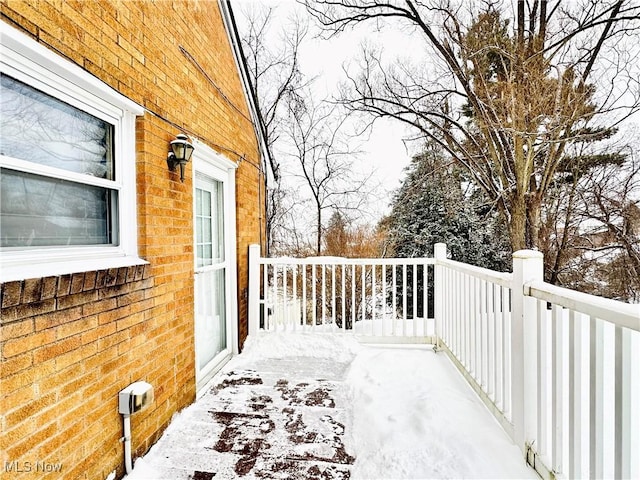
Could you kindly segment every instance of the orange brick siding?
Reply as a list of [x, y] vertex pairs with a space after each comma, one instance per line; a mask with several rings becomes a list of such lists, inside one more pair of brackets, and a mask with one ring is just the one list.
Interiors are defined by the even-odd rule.
[[[23, 472], [26, 478], [33, 475], [37, 462], [62, 465], [62, 471], [49, 474], [51, 478], [105, 478], [110, 471], [121, 470], [122, 456], [120, 442], [122, 421], [114, 401], [123, 387], [143, 377], [157, 382], [166, 373], [160, 366], [174, 363], [174, 351], [189, 351], [192, 343], [191, 332], [184, 324], [156, 313], [159, 290], [155, 288], [150, 265], [4, 283], [1, 289], [2, 315], [2, 432], [1, 441], [3, 478], [21, 478], [16, 469], [28, 470], [30, 461], [32, 472]], [[188, 404], [194, 397], [194, 380], [187, 370], [193, 370], [193, 356], [187, 356], [183, 375], [172, 375], [162, 381], [162, 387], [156, 389], [155, 409], [136, 417], [133, 423], [134, 435], [140, 438], [139, 449], [145, 449], [153, 438], [153, 432], [162, 430], [170, 419], [175, 404]], [[157, 347], [159, 331], [170, 340]]]
[[[216, 1], [117, 1], [3, 0], [0, 4], [2, 20], [19, 29], [47, 47], [85, 69], [147, 110], [136, 122], [136, 170], [137, 192], [139, 255], [150, 263], [146, 266], [13, 282], [2, 284], [1, 353], [2, 408], [0, 446], [3, 476], [7, 461], [62, 463], [62, 472], [50, 473], [49, 478], [103, 479], [114, 470], [123, 476], [122, 420], [117, 411], [117, 391], [142, 378], [155, 386], [154, 406], [132, 418], [134, 458], [144, 453], [163, 431], [174, 413], [189, 404], [195, 398], [192, 167], [189, 163], [184, 183], [166, 167], [168, 144], [182, 131], [206, 144], [240, 165], [236, 173], [239, 338], [242, 344], [247, 333], [247, 245], [263, 241], [264, 188], [255, 133], [228, 40]], [[33, 472], [17, 473], [13, 470], [6, 478], [33, 478]]]

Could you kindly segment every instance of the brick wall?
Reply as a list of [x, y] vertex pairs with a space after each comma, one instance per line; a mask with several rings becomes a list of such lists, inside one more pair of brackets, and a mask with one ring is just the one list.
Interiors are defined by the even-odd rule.
[[[193, 251], [192, 168], [189, 163], [184, 184], [166, 166], [167, 145], [182, 131], [202, 141], [233, 161], [240, 161], [236, 175], [239, 324], [241, 343], [246, 335], [247, 247], [260, 241], [264, 199], [258, 167], [260, 161], [255, 134], [216, 1], [117, 1], [1, 0], [0, 9], [3, 20], [89, 72], [147, 109], [136, 125], [136, 163], [139, 253], [150, 264], [142, 268], [92, 272], [2, 284], [2, 313], [0, 331], [2, 397], [0, 447], [3, 471], [7, 461], [32, 462], [62, 463], [62, 472], [51, 473], [50, 478], [104, 479], [113, 469], [123, 475], [122, 422], [117, 410], [117, 392], [134, 381], [144, 379], [155, 387], [155, 402], [149, 410], [132, 417], [134, 457], [144, 453], [159, 436], [174, 413], [190, 403], [195, 396]], [[33, 473], [17, 474], [14, 469], [7, 478], [33, 478]]]
[[[120, 450], [121, 418], [114, 406], [118, 391], [139, 378], [160, 378], [165, 372], [154, 372], [140, 354], [144, 349], [146, 358], [155, 358], [159, 365], [171, 360], [169, 352], [153, 348], [159, 330], [170, 337], [176, 350], [189, 349], [189, 337], [183, 326], [154, 314], [159, 293], [155, 288], [150, 266], [146, 265], [5, 283], [0, 288], [2, 311], [2, 429], [3, 475], [20, 478], [16, 470], [36, 469], [36, 462], [61, 465], [63, 471], [50, 474], [50, 478], [104, 478], [110, 471], [120, 468], [122, 454]], [[160, 429], [170, 420], [168, 392], [176, 392], [182, 404], [193, 400], [193, 380], [170, 377], [165, 380], [166, 387], [156, 389], [157, 414], [136, 416], [133, 422], [136, 436], [152, 438], [148, 431]], [[34, 473], [24, 471], [27, 478]]]

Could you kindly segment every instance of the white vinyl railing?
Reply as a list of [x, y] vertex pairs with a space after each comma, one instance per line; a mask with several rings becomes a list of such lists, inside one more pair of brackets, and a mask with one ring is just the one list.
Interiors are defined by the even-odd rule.
[[446, 245], [437, 243], [433, 258], [409, 259], [350, 259], [327, 257], [301, 259], [260, 257], [259, 246], [249, 248], [249, 332], [254, 335], [259, 329], [290, 331], [299, 330], [345, 332], [373, 342], [432, 342], [436, 349], [446, 352], [542, 478], [640, 478], [640, 307], [560, 288], [543, 282], [543, 260], [540, 252], [524, 251], [514, 252], [513, 273], [499, 273], [446, 259]]
[[535, 463], [539, 460], [553, 472], [561, 472], [566, 478], [640, 478], [640, 305], [631, 305], [605, 299], [534, 281], [525, 286], [525, 296], [531, 301], [525, 319], [527, 340], [531, 347], [527, 352], [528, 380], [525, 395], [532, 400], [525, 413], [525, 433], [537, 458], [530, 459]]
[[446, 259], [446, 251], [444, 246], [437, 246], [435, 255], [438, 260], [436, 268], [436, 289], [439, 299], [437, 347], [444, 348], [508, 433], [513, 436], [513, 427], [511, 413], [511, 291], [512, 275], [493, 271]]
[[429, 316], [433, 309], [433, 271], [434, 259], [351, 259], [335, 257], [316, 257], [303, 259], [287, 258], [262, 258], [254, 251], [250, 253], [253, 263], [250, 288], [250, 304], [253, 308], [254, 321], [250, 323], [250, 334], [260, 328], [271, 331], [340, 331], [357, 335], [364, 340], [374, 341], [417, 342], [431, 343], [434, 334], [433, 315]]

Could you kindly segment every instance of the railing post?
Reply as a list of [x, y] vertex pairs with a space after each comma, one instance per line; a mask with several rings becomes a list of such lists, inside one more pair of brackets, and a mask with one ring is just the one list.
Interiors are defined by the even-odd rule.
[[441, 349], [442, 339], [441, 337], [443, 332], [442, 327], [443, 322], [444, 286], [443, 284], [444, 280], [443, 270], [444, 266], [439, 263], [439, 261], [447, 258], [447, 248], [445, 243], [436, 243], [434, 246], [434, 257], [435, 261], [434, 270], [434, 312], [435, 334], [435, 350]]
[[514, 427], [514, 441], [526, 454], [528, 445], [535, 439], [537, 420], [537, 358], [536, 354], [537, 342], [536, 313], [536, 300], [525, 295], [524, 288], [530, 281], [543, 281], [543, 256], [540, 252], [529, 250], [521, 250], [513, 253], [512, 307], [511, 314], [511, 379], [512, 419]]
[[253, 244], [249, 246], [248, 261], [249, 259], [248, 272], [249, 276], [248, 283], [248, 331], [249, 335], [254, 335], [258, 333], [260, 318], [260, 245]]

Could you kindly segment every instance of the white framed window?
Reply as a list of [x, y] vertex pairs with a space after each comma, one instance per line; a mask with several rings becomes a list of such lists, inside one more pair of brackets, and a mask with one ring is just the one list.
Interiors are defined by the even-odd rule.
[[0, 280], [7, 281], [146, 263], [138, 257], [137, 244], [135, 142], [135, 117], [144, 113], [142, 108], [74, 64], [62, 58], [1, 21], [0, 86], [0, 259], [1, 265]]

